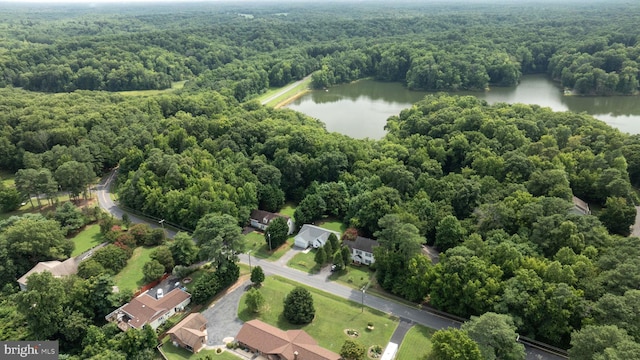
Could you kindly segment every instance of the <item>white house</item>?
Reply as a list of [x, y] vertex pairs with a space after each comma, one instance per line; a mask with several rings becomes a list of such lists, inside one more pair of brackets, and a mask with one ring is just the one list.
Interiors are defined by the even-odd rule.
[[374, 263], [375, 261], [373, 253], [373, 248], [378, 246], [378, 241], [359, 236], [354, 240], [343, 240], [343, 244], [347, 246], [351, 251], [351, 257], [354, 263], [361, 264], [370, 265]]
[[340, 239], [340, 233], [309, 224], [304, 224], [294, 239], [294, 246], [305, 249], [310, 246], [317, 248], [324, 246], [328, 238], [331, 233], [335, 234]]
[[147, 323], [155, 330], [177, 312], [184, 310], [186, 306], [190, 303], [191, 295], [182, 289], [176, 288], [161, 298], [157, 299], [145, 293], [133, 299], [128, 303], [106, 316], [106, 320], [117, 322], [118, 326], [121, 330], [125, 331], [131, 328], [141, 329]]
[[261, 210], [252, 210], [250, 217], [250, 226], [256, 228], [260, 230], [265, 231], [272, 220], [279, 217], [286, 219], [289, 229], [287, 235], [291, 235], [295, 229], [295, 224], [293, 220], [289, 217], [281, 214], [268, 212]]

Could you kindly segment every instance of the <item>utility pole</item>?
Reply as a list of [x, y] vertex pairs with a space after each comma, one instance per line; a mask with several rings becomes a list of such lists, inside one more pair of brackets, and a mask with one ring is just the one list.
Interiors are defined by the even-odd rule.
[[163, 232], [164, 237], [166, 238], [166, 233], [164, 225], [165, 219], [162, 219], [157, 222], [162, 226]]
[[249, 259], [250, 273], [252, 269], [251, 260], [251, 251], [253, 250], [250, 250], [247, 252]]
[[269, 243], [269, 251], [272, 251], [271, 239], [270, 232], [268, 232], [267, 235], [268, 235]]

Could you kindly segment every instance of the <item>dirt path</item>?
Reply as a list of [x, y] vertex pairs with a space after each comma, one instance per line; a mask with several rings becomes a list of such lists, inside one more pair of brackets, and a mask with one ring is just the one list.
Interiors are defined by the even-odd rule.
[[309, 75], [304, 78], [289, 85], [281, 89], [276, 93], [269, 97], [261, 101], [261, 104], [264, 105], [281, 96], [292, 89], [299, 85], [311, 77], [311, 75]]
[[640, 236], [640, 206], [636, 206], [636, 215], [635, 222], [632, 226], [632, 229], [631, 236]]

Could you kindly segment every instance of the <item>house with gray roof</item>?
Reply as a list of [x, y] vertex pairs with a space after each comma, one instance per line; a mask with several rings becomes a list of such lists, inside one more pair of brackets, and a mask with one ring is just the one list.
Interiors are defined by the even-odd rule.
[[285, 215], [277, 213], [272, 213], [267, 211], [261, 210], [253, 210], [250, 215], [250, 226], [257, 229], [264, 231], [266, 230], [272, 220], [276, 218], [283, 218], [287, 221], [288, 231], [287, 235], [291, 235], [295, 229], [295, 224], [291, 218]]
[[335, 234], [340, 239], [340, 233], [309, 224], [304, 224], [294, 239], [294, 246], [305, 249], [311, 246], [315, 248], [319, 248], [323, 246], [326, 242], [328, 238], [331, 233]]
[[351, 257], [353, 262], [358, 264], [372, 265], [375, 261], [373, 253], [373, 249], [379, 245], [377, 241], [372, 239], [359, 236], [357, 236], [355, 240], [343, 240], [343, 244], [348, 247], [351, 251]]

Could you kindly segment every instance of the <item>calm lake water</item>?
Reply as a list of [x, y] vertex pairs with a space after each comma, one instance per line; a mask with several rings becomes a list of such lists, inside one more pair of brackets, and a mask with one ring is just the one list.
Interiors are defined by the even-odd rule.
[[[370, 80], [362, 80], [357, 82], [333, 87], [327, 91], [319, 90], [308, 93], [289, 104], [288, 108], [307, 114], [324, 122], [329, 131], [342, 133], [355, 138], [381, 139], [386, 134], [384, 127], [388, 118], [422, 99], [429, 92], [409, 91], [398, 83], [387, 83]], [[523, 75], [519, 86], [504, 88], [497, 87], [485, 92], [458, 92], [454, 94], [466, 95], [470, 94], [486, 100], [490, 104], [498, 102], [536, 104], [559, 111], [585, 112], [625, 132], [636, 134], [640, 132], [640, 97], [634, 96], [591, 97], [564, 96], [560, 88], [544, 75]]]

